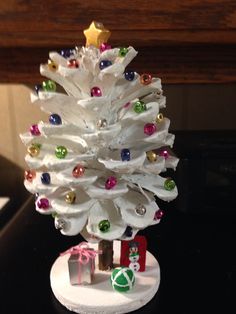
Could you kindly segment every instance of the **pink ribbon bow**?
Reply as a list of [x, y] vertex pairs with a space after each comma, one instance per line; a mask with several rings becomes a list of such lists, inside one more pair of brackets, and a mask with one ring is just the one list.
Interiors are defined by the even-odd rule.
[[95, 258], [97, 254], [101, 254], [103, 252], [100, 250], [91, 250], [86, 242], [81, 242], [81, 243], [75, 246], [70, 248], [64, 252], [60, 254], [60, 256], [67, 255], [65, 254], [77, 255], [77, 254], [79, 255], [78, 260], [78, 262], [83, 264], [84, 265], [88, 263], [90, 259], [95, 259]]

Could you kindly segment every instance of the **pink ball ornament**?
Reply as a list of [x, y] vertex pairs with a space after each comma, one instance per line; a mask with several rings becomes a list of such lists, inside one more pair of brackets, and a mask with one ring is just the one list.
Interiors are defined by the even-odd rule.
[[169, 156], [169, 154], [167, 150], [163, 150], [158, 154], [161, 156], [165, 158], [166, 160]]
[[100, 88], [95, 86], [95, 88], [94, 86], [91, 90], [91, 96], [94, 97], [101, 97], [102, 96], [102, 92]]
[[111, 45], [110, 45], [106, 43], [102, 43], [100, 46], [100, 51], [101, 53], [112, 48]]
[[117, 179], [114, 177], [112, 176], [110, 177], [106, 180], [105, 187], [108, 191], [109, 190], [115, 187], [117, 183]]
[[159, 211], [158, 209], [155, 213], [154, 220], [159, 220], [163, 217], [164, 213], [163, 211], [159, 209]]
[[37, 124], [33, 124], [35, 125], [31, 125], [30, 130], [31, 134], [34, 136], [39, 136], [41, 133], [40, 132]]
[[157, 129], [155, 124], [153, 123], [146, 123], [144, 126], [144, 133], [149, 136], [150, 136], [155, 133]]

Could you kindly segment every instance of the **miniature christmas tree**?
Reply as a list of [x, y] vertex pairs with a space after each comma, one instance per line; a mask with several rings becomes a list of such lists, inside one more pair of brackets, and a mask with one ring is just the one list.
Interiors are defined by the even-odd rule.
[[161, 80], [145, 73], [140, 75], [126, 68], [137, 53], [133, 47], [112, 48], [107, 43], [110, 32], [100, 23], [93, 22], [84, 33], [87, 39], [86, 47], [78, 47], [57, 52], [51, 52], [49, 62], [40, 66], [41, 74], [49, 79], [36, 87], [36, 92], [32, 94], [32, 102], [49, 114], [49, 122], [42, 122], [32, 125], [29, 132], [21, 135], [22, 140], [27, 147], [26, 161], [29, 167], [25, 174], [25, 187], [32, 193], [38, 195], [35, 203], [37, 212], [48, 215], [53, 215], [56, 227], [62, 234], [71, 236], [80, 233], [87, 241], [112, 241], [116, 239], [131, 240], [139, 230], [159, 222], [163, 213], [159, 208], [155, 197], [168, 202], [177, 197], [177, 189], [173, 180], [159, 175], [168, 168], [175, 168], [178, 160], [169, 149], [173, 144], [175, 136], [167, 132], [171, 122], [159, 112], [165, 105], [165, 98], [162, 93]]

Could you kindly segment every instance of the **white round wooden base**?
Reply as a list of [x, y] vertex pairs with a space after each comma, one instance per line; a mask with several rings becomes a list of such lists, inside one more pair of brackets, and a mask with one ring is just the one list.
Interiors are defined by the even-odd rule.
[[[96, 260], [96, 268], [94, 280], [91, 285], [71, 285], [69, 279], [68, 265], [67, 263], [69, 256], [66, 255], [58, 257], [52, 267], [50, 275], [51, 287], [56, 298], [68, 309], [77, 313], [85, 314], [114, 314], [127, 313], [138, 309], [148, 303], [153, 298], [157, 291], [160, 283], [160, 270], [158, 262], [150, 252], [147, 252], [146, 259], [146, 268], [145, 272], [135, 272], [135, 283], [134, 288], [130, 291], [125, 293], [121, 293], [114, 291], [111, 285], [110, 280], [111, 271], [100, 271], [97, 266], [98, 262]], [[114, 241], [114, 263], [119, 264], [120, 248], [120, 241]], [[97, 249], [97, 244], [90, 244], [90, 247]]]

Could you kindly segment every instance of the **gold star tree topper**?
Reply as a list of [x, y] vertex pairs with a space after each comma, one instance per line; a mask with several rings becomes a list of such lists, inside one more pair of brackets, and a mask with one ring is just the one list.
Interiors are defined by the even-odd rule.
[[88, 29], [84, 30], [84, 34], [86, 38], [86, 46], [88, 46], [92, 45], [98, 48], [99, 48], [102, 43], [106, 43], [111, 34], [111, 32], [105, 28], [103, 24], [99, 22], [93, 21], [90, 25]]

